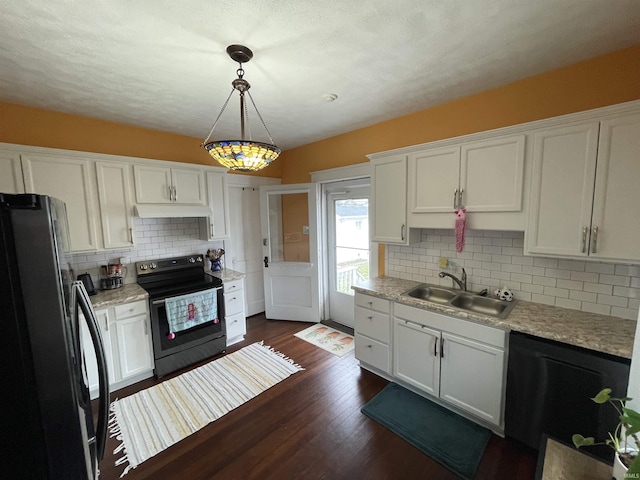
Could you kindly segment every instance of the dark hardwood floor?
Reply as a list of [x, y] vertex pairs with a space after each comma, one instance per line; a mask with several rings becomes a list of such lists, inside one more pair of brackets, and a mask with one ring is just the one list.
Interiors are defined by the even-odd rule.
[[[360, 412], [360, 408], [386, 385], [387, 381], [359, 367], [353, 353], [340, 358], [296, 338], [293, 334], [307, 327], [307, 323], [266, 320], [263, 314], [249, 317], [246, 340], [229, 348], [228, 353], [260, 340], [295, 360], [307, 370], [295, 374], [187, 438], [143, 463], [126, 475], [127, 480], [152, 479], [190, 480], [209, 479], [438, 479], [454, 479], [458, 477], [423, 453]], [[487, 447], [475, 479], [533, 479], [536, 467], [536, 456], [528, 450], [514, 443], [493, 435]], [[104, 460], [100, 464], [101, 480], [118, 479], [124, 467], [114, 467], [115, 460], [121, 455], [112, 453], [119, 442], [109, 438]], [[156, 379], [150, 379], [112, 393], [112, 399], [125, 397], [157, 383]]]

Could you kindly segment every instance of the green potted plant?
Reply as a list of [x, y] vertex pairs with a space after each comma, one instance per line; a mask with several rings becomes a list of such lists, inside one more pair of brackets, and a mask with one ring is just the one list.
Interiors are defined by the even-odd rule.
[[580, 434], [574, 434], [571, 439], [577, 448], [595, 445], [609, 445], [616, 453], [614, 461], [614, 479], [619, 480], [626, 478], [640, 478], [640, 443], [640, 439], [637, 435], [640, 430], [640, 413], [632, 409], [626, 407], [626, 402], [632, 399], [627, 397], [621, 398], [611, 397], [611, 388], [605, 388], [590, 400], [598, 404], [610, 403], [619, 415], [620, 420], [614, 432], [609, 432], [609, 438], [602, 442], [596, 442], [593, 437], [585, 437]]

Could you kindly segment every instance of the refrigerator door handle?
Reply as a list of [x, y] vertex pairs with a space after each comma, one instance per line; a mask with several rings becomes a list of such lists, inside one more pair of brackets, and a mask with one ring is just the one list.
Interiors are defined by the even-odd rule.
[[98, 420], [96, 428], [96, 445], [97, 459], [102, 460], [106, 443], [109, 411], [109, 395], [110, 397], [106, 360], [103, 348], [103, 344], [97, 318], [96, 317], [87, 292], [81, 281], [74, 281], [72, 285], [72, 297], [76, 296], [76, 307], [73, 311], [77, 313], [77, 306], [81, 309], [88, 327], [96, 355], [99, 381], [99, 401]]

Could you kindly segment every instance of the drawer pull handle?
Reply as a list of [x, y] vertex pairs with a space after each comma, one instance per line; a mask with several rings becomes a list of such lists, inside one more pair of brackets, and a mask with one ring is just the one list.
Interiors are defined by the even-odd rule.
[[372, 303], [374, 302], [370, 301], [366, 303], [369, 303], [367, 304], [371, 306], [374, 304]]
[[367, 348], [372, 348], [372, 346], [370, 343], [368, 346], [367, 344]]

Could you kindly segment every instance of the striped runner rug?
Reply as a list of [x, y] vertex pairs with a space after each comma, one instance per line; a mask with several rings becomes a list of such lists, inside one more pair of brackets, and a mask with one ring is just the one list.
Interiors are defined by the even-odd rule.
[[202, 366], [130, 396], [112, 402], [109, 426], [111, 435], [121, 441], [113, 454], [124, 453], [117, 461], [116, 465], [127, 465], [121, 477], [141, 463], [181, 440], [295, 373], [304, 369], [282, 354], [259, 342], [250, 345]]

